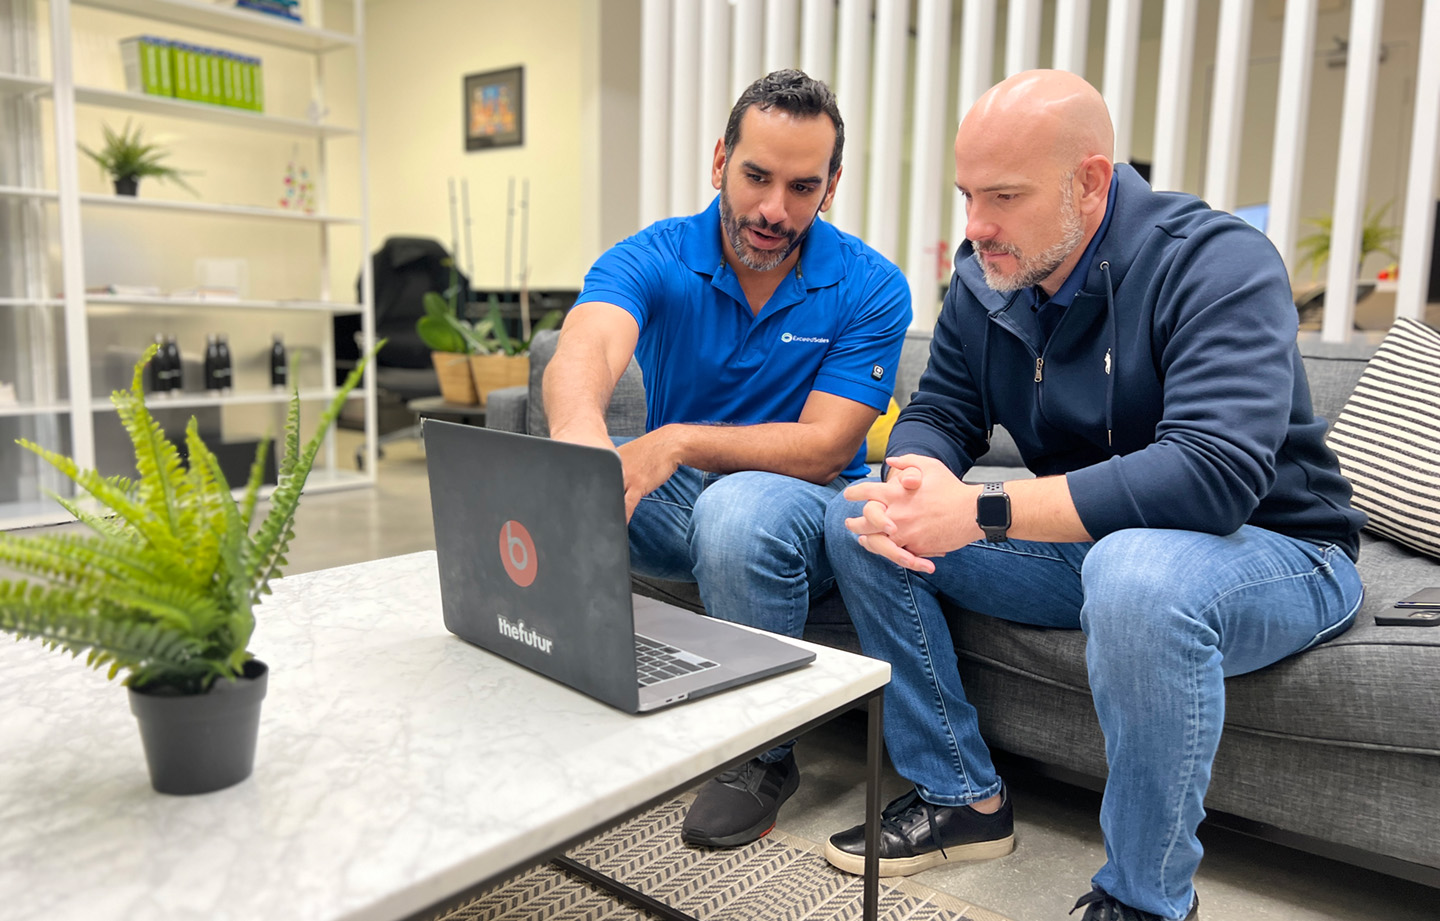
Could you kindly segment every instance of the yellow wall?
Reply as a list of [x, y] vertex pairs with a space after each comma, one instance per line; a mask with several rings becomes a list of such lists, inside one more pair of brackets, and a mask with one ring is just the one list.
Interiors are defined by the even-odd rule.
[[[530, 179], [528, 256], [532, 287], [578, 287], [591, 260], [598, 254], [599, 199], [594, 185], [583, 180], [588, 159], [597, 157], [597, 4], [588, 0], [543, 0], [521, 4], [505, 0], [371, 0], [366, 7], [372, 241], [377, 248], [386, 235], [430, 235], [449, 247], [452, 238], [447, 179], [469, 182], [474, 285], [493, 288], [504, 284], [508, 180], [516, 179], [511, 280], [518, 287], [521, 268], [521, 193], [524, 179]], [[518, 65], [524, 65], [525, 125], [524, 146], [465, 152], [462, 131], [462, 83], [464, 75]], [[461, 264], [467, 266], [463, 224], [458, 244]]]

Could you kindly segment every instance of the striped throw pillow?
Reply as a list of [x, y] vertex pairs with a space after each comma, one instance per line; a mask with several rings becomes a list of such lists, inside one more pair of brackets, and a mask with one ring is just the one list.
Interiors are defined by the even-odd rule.
[[1354, 488], [1353, 505], [1368, 514], [1367, 529], [1431, 556], [1440, 557], [1440, 332], [1415, 320], [1400, 317], [1377, 349], [1327, 436], [1327, 443], [1338, 456], [1342, 471]]

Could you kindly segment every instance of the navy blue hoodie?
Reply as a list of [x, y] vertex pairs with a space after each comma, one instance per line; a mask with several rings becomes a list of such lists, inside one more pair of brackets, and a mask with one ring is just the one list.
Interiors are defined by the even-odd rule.
[[1227, 534], [1249, 524], [1310, 541], [1336, 543], [1355, 559], [1364, 515], [1350, 507], [1351, 489], [1323, 438], [1325, 423], [1315, 417], [1297, 344], [1297, 315], [1283, 261], [1265, 236], [1233, 215], [1212, 210], [1193, 195], [1154, 192], [1129, 166], [1120, 163], [1109, 206], [1112, 218], [1081, 287], [1043, 348], [1011, 313], [1029, 309], [1029, 292], [997, 293], [987, 286], [968, 240], [960, 248], [919, 390], [896, 422], [886, 451], [890, 456], [913, 453], [937, 458], [961, 476], [985, 453], [990, 427], [998, 422], [1013, 435], [1026, 466], [1038, 476], [1065, 475], [1081, 521], [1094, 539], [1126, 528], [1168, 528]]

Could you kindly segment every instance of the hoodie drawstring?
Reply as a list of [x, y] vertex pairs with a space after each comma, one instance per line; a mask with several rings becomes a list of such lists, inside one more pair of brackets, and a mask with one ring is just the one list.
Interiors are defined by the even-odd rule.
[[1101, 261], [1099, 267], [1106, 283], [1108, 322], [1110, 329], [1110, 343], [1105, 358], [1105, 370], [1107, 378], [1105, 418], [1107, 437], [1107, 447], [1113, 448], [1113, 415], [1115, 368], [1118, 352], [1118, 332], [1113, 300], [1113, 288], [1108, 261]]
[[988, 389], [988, 369], [990, 358], [991, 321], [987, 318], [982, 352], [982, 367], [979, 385], [983, 416], [985, 434], [987, 445], [992, 437], [993, 428]]

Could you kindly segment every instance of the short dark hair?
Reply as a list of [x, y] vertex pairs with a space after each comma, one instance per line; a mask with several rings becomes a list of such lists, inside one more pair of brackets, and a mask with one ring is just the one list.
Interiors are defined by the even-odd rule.
[[753, 106], [762, 111], [777, 109], [801, 118], [828, 116], [835, 129], [835, 140], [829, 164], [829, 176], [833, 177], [841, 166], [844, 140], [844, 125], [833, 93], [824, 82], [816, 80], [799, 70], [786, 69], [775, 71], [755, 81], [741, 95], [731, 110], [724, 135], [724, 147], [728, 161], [739, 139], [741, 122], [745, 112]]

